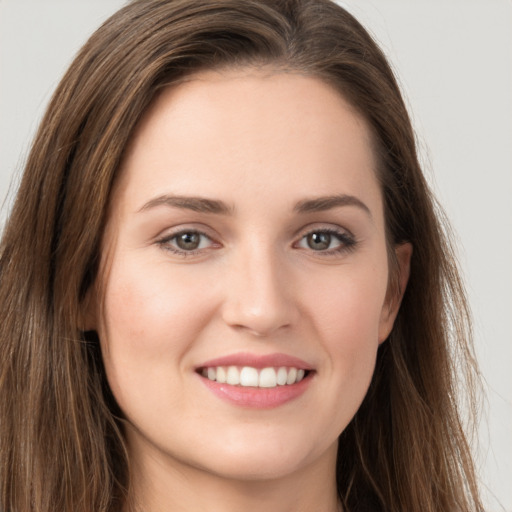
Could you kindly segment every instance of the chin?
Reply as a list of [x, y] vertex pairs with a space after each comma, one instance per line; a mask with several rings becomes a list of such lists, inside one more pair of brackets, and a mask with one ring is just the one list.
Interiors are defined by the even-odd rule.
[[221, 463], [211, 463], [203, 468], [209, 472], [225, 479], [246, 482], [250, 482], [276, 480], [280, 480], [296, 473], [309, 464], [302, 457], [288, 458], [284, 458], [281, 456], [272, 456], [262, 457], [261, 454], [257, 457], [251, 458], [245, 455], [240, 455], [236, 457], [225, 457]]
[[217, 448], [210, 447], [208, 461], [202, 461], [208, 471], [232, 480], [247, 481], [264, 481], [281, 479], [299, 472], [316, 461], [332, 459], [332, 463], [336, 464], [337, 440], [328, 447], [316, 446], [307, 446], [307, 439], [298, 440], [294, 443], [290, 443], [290, 439], [283, 438], [279, 439], [270, 437], [258, 442], [247, 440], [238, 443], [233, 440]]

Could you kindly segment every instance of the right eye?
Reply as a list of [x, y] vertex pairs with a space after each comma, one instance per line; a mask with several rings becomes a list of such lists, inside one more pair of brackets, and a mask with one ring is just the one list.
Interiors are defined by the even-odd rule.
[[196, 230], [182, 230], [158, 241], [158, 244], [167, 250], [184, 256], [196, 253], [200, 251], [214, 246], [213, 240], [206, 234]]

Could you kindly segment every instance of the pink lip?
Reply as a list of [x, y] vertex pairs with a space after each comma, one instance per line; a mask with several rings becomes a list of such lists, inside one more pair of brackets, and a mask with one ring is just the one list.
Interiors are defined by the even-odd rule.
[[294, 367], [298, 369], [310, 370], [314, 369], [310, 364], [296, 357], [281, 353], [262, 355], [258, 355], [247, 353], [238, 353], [226, 356], [207, 361], [196, 368], [203, 368], [221, 366], [248, 366], [259, 369], [270, 367]]
[[210, 380], [197, 373], [204, 385], [218, 397], [235, 405], [241, 407], [260, 409], [269, 409], [277, 407], [300, 397], [308, 388], [314, 375], [313, 367], [305, 361], [290, 355], [279, 353], [263, 355], [258, 355], [247, 353], [238, 353], [207, 361], [196, 367], [196, 370], [211, 367], [226, 366], [248, 366], [259, 369], [270, 367], [293, 367], [299, 369], [310, 370], [309, 374], [304, 379], [297, 383], [289, 385], [277, 386], [273, 388], [244, 387], [231, 385]]
[[277, 407], [293, 400], [299, 397], [306, 391], [310, 384], [312, 379], [311, 375], [307, 376], [299, 382], [291, 385], [278, 386], [274, 388], [263, 388], [235, 386], [224, 383], [219, 383], [198, 375], [207, 388], [220, 398], [237, 406], [242, 407], [260, 409], [269, 409]]

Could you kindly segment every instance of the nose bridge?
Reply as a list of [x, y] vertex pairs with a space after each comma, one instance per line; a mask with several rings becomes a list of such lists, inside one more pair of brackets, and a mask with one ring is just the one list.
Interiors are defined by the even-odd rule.
[[224, 308], [224, 319], [230, 326], [245, 329], [256, 335], [263, 336], [270, 334], [281, 328], [290, 326], [296, 320], [296, 309], [291, 290], [286, 284], [287, 266], [284, 258], [268, 241], [254, 237], [237, 250], [232, 263]]

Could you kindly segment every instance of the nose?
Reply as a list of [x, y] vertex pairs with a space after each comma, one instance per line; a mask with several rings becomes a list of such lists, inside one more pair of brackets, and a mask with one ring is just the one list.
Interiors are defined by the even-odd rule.
[[293, 326], [299, 317], [298, 305], [295, 299], [293, 288], [293, 280], [284, 263], [274, 251], [254, 242], [246, 251], [241, 251], [236, 260], [230, 268], [226, 282], [225, 297], [222, 312], [224, 322], [233, 328], [244, 331], [253, 335], [262, 337], [270, 335]]

